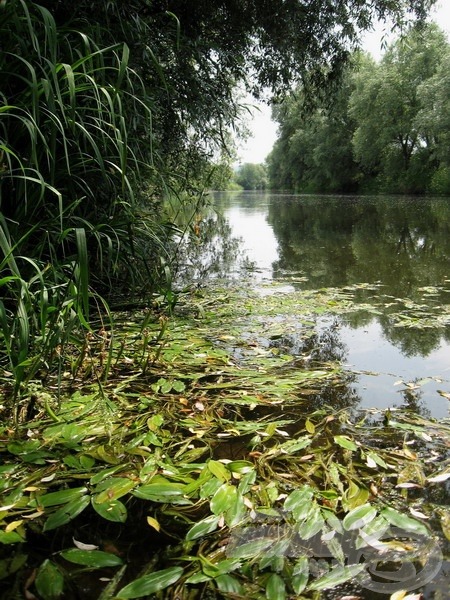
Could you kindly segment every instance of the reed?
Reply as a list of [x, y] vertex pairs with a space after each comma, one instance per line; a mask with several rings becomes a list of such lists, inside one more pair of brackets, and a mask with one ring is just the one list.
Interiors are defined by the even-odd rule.
[[167, 252], [167, 229], [159, 224], [154, 206], [144, 211], [142, 207], [141, 181], [156, 171], [153, 155], [152, 102], [141, 78], [130, 66], [130, 51], [125, 43], [100, 46], [86, 33], [57, 25], [52, 15], [45, 7], [23, 0], [10, 0], [0, 4], [0, 193], [0, 366], [13, 375], [15, 399], [23, 383], [44, 368], [51, 369], [60, 361], [67, 344], [81, 338], [90, 327], [93, 294], [100, 293], [107, 299], [124, 288], [130, 296], [150, 289], [155, 283], [159, 268], [155, 257]]

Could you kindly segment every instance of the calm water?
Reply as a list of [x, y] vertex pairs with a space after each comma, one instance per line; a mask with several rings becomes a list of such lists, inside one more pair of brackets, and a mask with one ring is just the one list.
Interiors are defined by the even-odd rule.
[[[240, 277], [245, 269], [253, 274], [256, 286], [264, 281], [280, 281], [280, 294], [296, 290], [343, 286], [364, 283], [378, 283], [384, 295], [406, 299], [423, 304], [425, 297], [429, 303], [450, 304], [450, 198], [436, 199], [387, 197], [377, 198], [339, 196], [302, 196], [250, 193], [215, 193], [214, 198], [215, 209], [204, 221], [203, 226], [219, 233], [210, 237], [206, 250], [196, 268], [196, 276], [201, 279], [212, 273], [217, 278]], [[318, 323], [321, 358], [326, 361], [338, 357], [354, 375], [345, 394], [349, 404], [363, 408], [409, 407], [425, 416], [448, 417], [450, 402], [437, 391], [450, 392], [450, 328], [415, 329], [394, 327], [386, 311], [379, 315], [363, 313], [345, 318], [325, 317]], [[415, 382], [425, 378], [431, 379], [412, 393], [406, 393], [398, 381]], [[423, 287], [443, 287], [439, 293], [424, 294]], [[366, 302], [375, 293], [372, 289], [369, 296], [363, 294], [360, 299]]]

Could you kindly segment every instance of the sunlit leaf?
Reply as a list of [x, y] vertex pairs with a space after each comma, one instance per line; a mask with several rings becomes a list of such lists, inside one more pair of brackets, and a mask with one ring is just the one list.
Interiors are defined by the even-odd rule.
[[222, 462], [214, 460], [209, 460], [207, 464], [209, 471], [218, 479], [223, 482], [227, 481], [231, 478], [231, 474], [227, 468]]
[[202, 537], [216, 530], [219, 522], [219, 516], [210, 515], [210, 516], [194, 524], [189, 530], [186, 535], [186, 540], [189, 541]]
[[183, 574], [183, 568], [179, 567], [174, 567], [162, 570], [144, 576], [137, 579], [120, 590], [116, 595], [117, 598], [127, 600], [127, 599], [140, 598], [160, 591], [177, 582]]
[[354, 441], [351, 440], [348, 436], [340, 435], [335, 435], [334, 438], [335, 443], [342, 447], [342, 448], [347, 449], [352, 451], [356, 451], [358, 448]]
[[343, 525], [346, 530], [349, 531], [362, 528], [369, 523], [376, 517], [377, 513], [376, 509], [369, 504], [365, 504], [354, 509], [349, 512], [345, 517], [343, 521]]
[[391, 507], [387, 507], [381, 510], [381, 514], [388, 522], [397, 527], [408, 531], [421, 534], [427, 537], [430, 535], [428, 530], [426, 526], [418, 521], [406, 515], [401, 513]]
[[215, 515], [219, 515], [224, 512], [231, 508], [236, 501], [237, 493], [237, 488], [234, 486], [226, 484], [222, 484], [216, 492], [211, 500], [210, 505], [211, 510]]
[[351, 580], [357, 576], [360, 572], [367, 567], [363, 564], [358, 564], [354, 565], [344, 566], [339, 565], [335, 566], [331, 571], [310, 584], [309, 589], [312, 590], [321, 590], [333, 588], [341, 584]]

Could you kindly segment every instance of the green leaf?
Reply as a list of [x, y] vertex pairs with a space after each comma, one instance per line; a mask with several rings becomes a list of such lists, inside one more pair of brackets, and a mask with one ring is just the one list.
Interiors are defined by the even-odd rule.
[[123, 560], [119, 557], [113, 554], [98, 550], [85, 550], [74, 548], [59, 552], [61, 556], [68, 561], [77, 564], [95, 568], [112, 567], [118, 566], [123, 564]]
[[24, 554], [18, 552], [14, 554], [9, 558], [0, 560], [0, 580], [5, 578], [18, 571], [21, 567], [25, 565], [28, 559], [28, 555]]
[[117, 499], [130, 492], [135, 487], [136, 483], [129, 478], [121, 477], [116, 478], [112, 477], [101, 482], [95, 489], [96, 495], [96, 502], [101, 503]]
[[209, 581], [213, 578], [201, 572], [197, 572], [192, 575], [187, 579], [185, 581], [186, 584], [195, 584], [202, 583], [208, 581]]
[[125, 505], [119, 500], [113, 500], [106, 502], [98, 502], [96, 496], [93, 496], [91, 502], [92, 506], [97, 513], [103, 518], [109, 521], [122, 523], [126, 522], [127, 518], [127, 510]]
[[54, 563], [49, 560], [45, 560], [41, 565], [38, 570], [35, 581], [35, 585], [40, 597], [43, 600], [53, 600], [58, 598], [62, 595], [64, 586], [64, 577], [59, 568]]
[[284, 600], [286, 597], [286, 587], [284, 581], [278, 574], [274, 573], [268, 579], [266, 585], [266, 596], [267, 600]]
[[189, 541], [202, 537], [216, 530], [220, 517], [212, 515], [213, 516], [209, 516], [193, 525], [189, 530], [186, 535], [186, 540]]
[[236, 578], [227, 574], [223, 574], [216, 577], [215, 581], [219, 590], [224, 593], [234, 594], [242, 596], [246, 595], [245, 594], [245, 589]]
[[85, 509], [90, 504], [90, 496], [86, 495], [66, 504], [49, 516], [43, 527], [43, 531], [49, 531], [59, 527], [67, 523], [73, 519]]
[[333, 437], [335, 442], [336, 443], [343, 448], [348, 450], [355, 451], [359, 448], [358, 447], [349, 437], [341, 435], [337, 435]]
[[236, 501], [237, 492], [237, 488], [234, 486], [226, 484], [222, 484], [216, 492], [212, 498], [210, 504], [210, 509], [215, 515], [219, 515], [223, 513], [233, 506]]
[[309, 486], [304, 486], [304, 487], [291, 493], [286, 499], [284, 503], [284, 509], [287, 511], [292, 511], [296, 519], [300, 519], [307, 515], [310, 510], [313, 499], [313, 492]]
[[248, 461], [244, 460], [235, 460], [227, 464], [227, 468], [233, 473], [236, 473], [242, 475], [250, 473], [255, 471], [254, 464]]
[[228, 470], [222, 462], [214, 460], [209, 460], [207, 464], [208, 470], [218, 479], [222, 482], [228, 481], [231, 477], [230, 471]]
[[227, 549], [227, 554], [229, 557], [236, 558], [249, 559], [257, 557], [261, 555], [267, 548], [271, 547], [273, 543], [273, 539], [269, 537], [261, 538], [248, 542], [242, 543], [238, 545], [234, 546], [229, 546]]
[[96, 485], [105, 479], [111, 476], [117, 472], [123, 469], [123, 466], [124, 465], [120, 464], [115, 466], [104, 469], [98, 473], [97, 473], [91, 477], [90, 481], [91, 485]]
[[152, 483], [141, 486], [133, 490], [132, 494], [141, 499], [164, 503], [190, 504], [190, 502], [184, 495], [186, 488], [185, 484], [175, 483], [167, 481], [167, 482]]
[[407, 531], [421, 534], [429, 538], [430, 533], [426, 526], [420, 522], [408, 516], [403, 514], [392, 508], [388, 507], [382, 510], [380, 514], [391, 524], [395, 526], [403, 529]]
[[312, 590], [320, 590], [333, 588], [352, 579], [363, 570], [366, 568], [366, 564], [358, 564], [354, 565], [344, 566], [339, 565], [333, 568], [331, 571], [310, 584], [309, 589]]
[[376, 509], [369, 504], [365, 504], [355, 508], [348, 513], [345, 517], [343, 521], [343, 525], [345, 530], [349, 531], [362, 528], [369, 523], [376, 517], [377, 513]]
[[306, 540], [311, 539], [315, 535], [321, 531], [323, 527], [325, 522], [323, 518], [320, 513], [320, 511], [317, 507], [317, 510], [313, 510], [306, 520], [296, 527], [296, 531], [302, 540]]
[[291, 583], [295, 593], [298, 595], [304, 590], [307, 584], [309, 577], [309, 560], [307, 556], [302, 556], [296, 563], [293, 570], [292, 575]]
[[124, 599], [124, 600], [143, 597], [155, 593], [164, 589], [176, 582], [183, 574], [183, 568], [179, 567], [174, 567], [162, 570], [144, 576], [137, 579], [120, 590], [116, 597], [119, 599]]
[[84, 496], [89, 490], [85, 487], [81, 487], [77, 488], [73, 488], [50, 493], [42, 495], [30, 501], [28, 505], [32, 507], [43, 507], [45, 508], [65, 504], [72, 501], [76, 501], [80, 496]]
[[20, 543], [24, 541], [24, 538], [16, 531], [11, 531], [7, 532], [3, 531], [0, 531], [0, 543], [5, 544], [11, 544]]
[[183, 381], [179, 380], [174, 380], [172, 387], [173, 390], [179, 393], [181, 393], [185, 391], [186, 387]]

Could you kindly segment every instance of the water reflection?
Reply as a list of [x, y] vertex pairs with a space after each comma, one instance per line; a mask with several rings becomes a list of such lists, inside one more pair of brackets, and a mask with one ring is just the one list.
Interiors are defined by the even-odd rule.
[[[448, 417], [448, 401], [438, 394], [438, 390], [450, 391], [450, 327], [420, 329], [395, 326], [386, 298], [390, 298], [398, 311], [398, 298], [414, 304], [418, 312], [450, 302], [450, 199], [326, 196], [298, 196], [241, 192], [214, 194], [214, 211], [210, 210], [203, 218], [210, 234], [206, 252], [197, 250], [205, 262], [197, 274], [205, 280], [210, 266], [215, 277], [243, 277], [244, 269], [251, 269], [256, 282], [265, 279], [282, 281], [290, 286], [283, 290], [335, 288], [363, 283], [378, 284], [358, 291], [358, 300], [367, 304], [379, 304], [379, 315], [363, 310], [331, 322], [325, 318], [317, 322], [319, 339], [304, 340], [287, 335], [275, 342], [300, 359], [312, 353], [312, 360], [325, 361], [338, 360], [360, 376], [347, 382], [346, 390], [324, 390], [317, 402], [340, 406], [344, 404], [381, 408], [396, 406], [409, 407], [425, 416]], [[422, 388], [403, 391], [394, 385], [399, 378], [410, 383], [426, 377], [431, 379]]]

